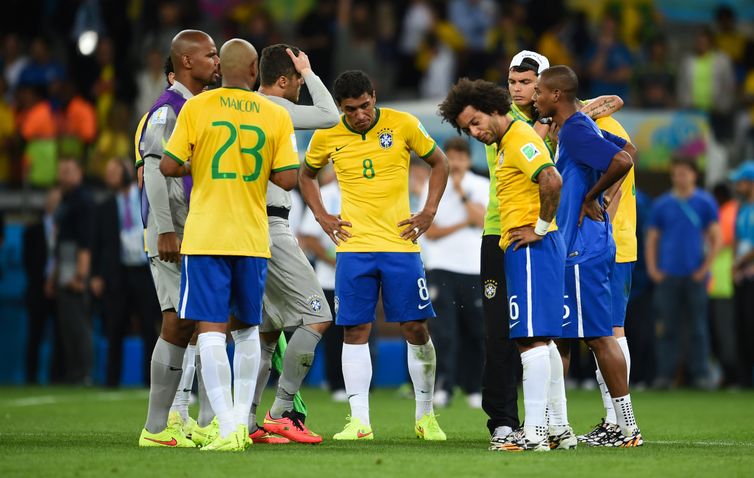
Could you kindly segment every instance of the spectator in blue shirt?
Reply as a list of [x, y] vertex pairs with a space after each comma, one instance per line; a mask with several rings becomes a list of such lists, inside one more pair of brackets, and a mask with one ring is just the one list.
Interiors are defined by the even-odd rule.
[[619, 95], [627, 104], [630, 93], [630, 83], [633, 62], [631, 54], [627, 47], [618, 38], [618, 25], [614, 18], [606, 16], [603, 21], [596, 44], [586, 52], [588, 74], [591, 80], [589, 94], [592, 99], [602, 95]]
[[696, 387], [707, 388], [711, 385], [709, 381], [709, 361], [710, 345], [707, 306], [708, 298], [706, 284], [711, 264], [720, 246], [717, 206], [712, 196], [697, 186], [698, 170], [695, 162], [681, 158], [672, 160], [670, 173], [672, 189], [655, 200], [651, 208], [645, 246], [647, 273], [656, 285], [654, 301], [657, 314], [657, 372], [655, 385], [661, 388], [669, 387], [673, 382], [680, 363], [682, 341], [688, 334], [690, 342], [686, 350], [686, 367], [688, 382]]
[[751, 345], [754, 340], [754, 161], [745, 161], [734, 173], [731, 179], [735, 182], [736, 191], [741, 200], [736, 218], [734, 246], [735, 260], [733, 268], [733, 276], [735, 284], [734, 298], [736, 309], [736, 334], [738, 339], [739, 365], [739, 384], [744, 387], [751, 387], [754, 364], [754, 350]]

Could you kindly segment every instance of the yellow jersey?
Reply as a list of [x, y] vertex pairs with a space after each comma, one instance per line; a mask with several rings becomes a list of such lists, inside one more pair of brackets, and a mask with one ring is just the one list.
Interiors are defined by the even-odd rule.
[[140, 143], [145, 123], [149, 114], [149, 111], [143, 115], [138, 124], [136, 130], [134, 139], [135, 157], [135, 168], [137, 169], [143, 165], [143, 159], [140, 152]]
[[340, 212], [342, 219], [351, 223], [351, 238], [337, 246], [336, 252], [419, 252], [419, 245], [400, 237], [401, 228], [396, 224], [410, 217], [408, 181], [411, 149], [423, 158], [429, 157], [437, 146], [416, 117], [410, 114], [386, 108], [376, 108], [374, 124], [363, 134], [354, 130], [347, 124], [344, 114], [336, 126], [326, 130], [317, 130], [311, 140], [305, 158], [307, 166], [316, 171], [332, 160], [342, 196]]
[[209, 91], [188, 100], [179, 113], [175, 127], [163, 153], [182, 164], [190, 159], [193, 182], [190, 206], [180, 253], [187, 255], [229, 255], [233, 256], [270, 257], [266, 203], [267, 184], [271, 171], [278, 172], [299, 167], [293, 126], [288, 111], [255, 92], [239, 88], [224, 87]]
[[[504, 251], [510, 244], [508, 234], [511, 229], [524, 226], [535, 226], [539, 217], [540, 206], [539, 187], [536, 182], [538, 174], [547, 167], [555, 166], [544, 142], [531, 126], [520, 120], [513, 120], [504, 134], [498, 146], [496, 171], [496, 193], [499, 204], [500, 218], [500, 246]], [[549, 231], [558, 229], [554, 220]]]
[[[637, 248], [636, 225], [637, 221], [636, 202], [635, 168], [631, 168], [621, 186], [621, 196], [615, 216], [612, 220], [613, 232], [613, 237], [616, 244], [616, 263], [633, 262], [637, 260]], [[630, 142], [630, 137], [620, 123], [610, 116], [594, 120], [599, 128], [624, 139]]]

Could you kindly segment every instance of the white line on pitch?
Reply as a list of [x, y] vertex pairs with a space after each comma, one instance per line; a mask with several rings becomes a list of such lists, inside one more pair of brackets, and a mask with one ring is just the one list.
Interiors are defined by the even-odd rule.
[[645, 443], [663, 445], [692, 445], [697, 446], [720, 447], [728, 446], [731, 447], [737, 446], [748, 447], [754, 447], [754, 443], [750, 442], [722, 441], [693, 441], [671, 440], [653, 440], [651, 441], [645, 441]]
[[0, 401], [0, 405], [14, 407], [24, 407], [45, 405], [84, 400], [111, 401], [141, 398], [148, 392], [139, 390], [140, 391], [122, 392], [101, 392], [90, 394], [57, 396], [51, 395], [34, 396], [5, 401]]

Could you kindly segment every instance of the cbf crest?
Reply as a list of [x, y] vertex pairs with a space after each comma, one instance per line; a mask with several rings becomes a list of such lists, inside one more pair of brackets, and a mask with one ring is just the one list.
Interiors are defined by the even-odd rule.
[[318, 295], [314, 295], [307, 298], [309, 306], [309, 308], [314, 312], [319, 312], [322, 308], [322, 300]]
[[390, 149], [393, 145], [393, 131], [389, 129], [384, 129], [378, 132], [379, 143], [381, 148], [386, 150]]
[[497, 290], [497, 281], [493, 280], [487, 280], [484, 284], [484, 294], [487, 299], [491, 299], [495, 297]]

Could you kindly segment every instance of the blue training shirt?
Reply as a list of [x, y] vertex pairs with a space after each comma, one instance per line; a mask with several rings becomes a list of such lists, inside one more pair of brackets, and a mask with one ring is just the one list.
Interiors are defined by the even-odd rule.
[[556, 217], [558, 227], [564, 238], [567, 250], [567, 265], [580, 264], [591, 258], [597, 257], [612, 249], [614, 254], [615, 248], [609, 220], [597, 222], [585, 217], [581, 226], [578, 225], [580, 211], [586, 195], [610, 164], [614, 156], [620, 151], [627, 142], [623, 139], [599, 129], [593, 121], [581, 112], [576, 112], [562, 125], [558, 135], [558, 147], [555, 159], [556, 166], [563, 180], [559, 206]]
[[660, 235], [657, 251], [657, 265], [660, 271], [669, 276], [676, 277], [687, 277], [692, 275], [702, 264], [704, 260], [704, 233], [710, 225], [718, 221], [718, 209], [713, 197], [705, 191], [697, 188], [689, 198], [683, 199], [678, 197], [671, 192], [663, 194], [653, 202], [647, 227], [657, 229]]

